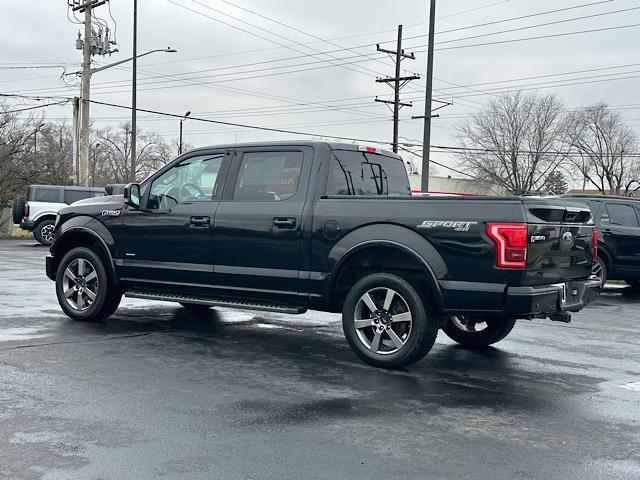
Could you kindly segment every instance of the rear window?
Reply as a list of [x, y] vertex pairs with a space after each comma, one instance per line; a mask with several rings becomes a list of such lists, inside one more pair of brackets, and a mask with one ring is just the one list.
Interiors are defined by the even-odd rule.
[[368, 195], [411, 196], [411, 192], [407, 173], [402, 160], [382, 155], [356, 151], [348, 151], [334, 150], [332, 155], [326, 191], [326, 195]]
[[602, 224], [609, 224], [636, 228], [639, 226], [637, 217], [635, 211], [631, 206], [623, 204], [607, 204], [602, 210], [600, 220]]
[[101, 192], [94, 191], [72, 190], [65, 190], [65, 200], [64, 200], [66, 204], [71, 204], [77, 201], [82, 200], [88, 198], [96, 197], [105, 195]]
[[31, 190], [31, 194], [29, 198], [30, 201], [43, 202], [56, 203], [60, 203], [60, 189], [55, 189], [43, 187], [33, 187]]

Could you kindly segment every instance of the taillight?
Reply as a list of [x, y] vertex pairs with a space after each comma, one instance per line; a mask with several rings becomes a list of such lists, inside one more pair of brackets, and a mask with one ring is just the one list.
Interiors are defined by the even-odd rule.
[[23, 217], [28, 219], [30, 211], [30, 207], [29, 206], [25, 204], [23, 211]]
[[594, 227], [593, 236], [593, 245], [592, 256], [594, 260], [597, 258], [597, 250], [599, 238], [598, 240], [598, 232]]
[[487, 225], [487, 235], [496, 243], [497, 251], [497, 267], [502, 268], [516, 268], [520, 269], [526, 267], [527, 247], [527, 225], [523, 223], [491, 223]]

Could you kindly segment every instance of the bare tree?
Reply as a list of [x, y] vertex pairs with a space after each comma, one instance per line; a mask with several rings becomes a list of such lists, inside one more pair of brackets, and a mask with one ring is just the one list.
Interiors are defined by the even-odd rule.
[[[96, 132], [96, 138], [95, 143], [99, 143], [101, 147], [96, 154], [95, 175], [102, 180], [98, 183], [126, 183], [130, 177], [131, 133], [131, 127], [129, 123], [125, 123], [114, 129], [110, 128]], [[142, 179], [173, 158], [171, 146], [155, 133], [143, 133], [139, 131], [137, 135], [137, 142], [138, 146], [137, 153], [135, 178]]]
[[620, 114], [610, 109], [606, 104], [602, 103], [582, 108], [570, 114], [567, 140], [572, 150], [571, 163], [579, 177], [597, 188], [602, 194], [629, 195], [636, 191], [640, 190], [640, 158], [628, 155], [637, 151], [638, 143], [638, 138], [630, 127], [625, 124]]
[[552, 95], [541, 96], [535, 93], [529, 94], [518, 92], [492, 99], [484, 110], [458, 125], [457, 143], [466, 150], [459, 154], [459, 159], [468, 172], [489, 185], [516, 195], [541, 191], [547, 183], [547, 178], [555, 172], [567, 156], [562, 150], [564, 146], [562, 142], [565, 125], [565, 116], [563, 103], [556, 97]]

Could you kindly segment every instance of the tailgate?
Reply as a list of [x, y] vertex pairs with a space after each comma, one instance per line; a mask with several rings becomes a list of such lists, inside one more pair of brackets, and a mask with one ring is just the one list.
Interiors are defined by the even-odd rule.
[[527, 266], [523, 283], [527, 285], [558, 283], [589, 277], [591, 273], [594, 236], [594, 229], [589, 208], [585, 205], [559, 199], [523, 199], [528, 225], [528, 237]]

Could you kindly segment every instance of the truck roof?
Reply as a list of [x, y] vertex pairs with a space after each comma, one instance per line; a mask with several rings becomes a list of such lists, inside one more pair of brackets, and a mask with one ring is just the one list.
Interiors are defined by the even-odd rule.
[[104, 187], [93, 187], [75, 186], [53, 185], [33, 184], [28, 186], [31, 188], [37, 188], [60, 189], [71, 190], [84, 191], [96, 191], [94, 192], [104, 191]]
[[617, 195], [600, 195], [578, 194], [566, 194], [561, 196], [563, 198], [575, 198], [583, 200], [593, 200], [597, 201], [608, 200], [613, 200], [636, 201], [640, 201], [640, 197], [632, 197]]
[[385, 149], [359, 144], [323, 141], [303, 140], [298, 141], [277, 141], [257, 142], [239, 143], [212, 145], [204, 147], [200, 147], [190, 151], [199, 151], [212, 149], [231, 148], [265, 147], [310, 146], [308, 147], [326, 146], [332, 149], [339, 150], [364, 151], [365, 148], [370, 148], [376, 150], [369, 153], [380, 153], [388, 156], [392, 156], [401, 159], [399, 155]]

